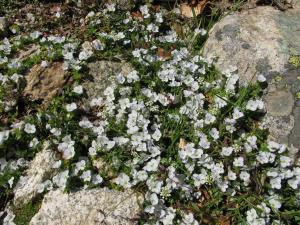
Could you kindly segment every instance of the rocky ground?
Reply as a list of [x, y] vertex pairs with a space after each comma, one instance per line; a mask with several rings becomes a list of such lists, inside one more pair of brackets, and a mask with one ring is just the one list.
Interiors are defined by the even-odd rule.
[[48, 3], [27, 1], [0, 3], [0, 67], [0, 225], [30, 225], [163, 224], [195, 225], [200, 224], [300, 224], [300, 218], [300, 58], [300, 2], [261, 2], [157, 1], [153, 3], [140, 1], [90, 1]]

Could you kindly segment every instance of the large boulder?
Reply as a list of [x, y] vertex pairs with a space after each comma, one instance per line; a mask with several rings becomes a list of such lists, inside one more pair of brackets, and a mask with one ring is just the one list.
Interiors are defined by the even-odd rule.
[[291, 65], [291, 58], [300, 54], [300, 4], [298, 0], [293, 9], [285, 11], [280, 11], [272, 7], [266, 6], [231, 14], [224, 17], [213, 27], [209, 33], [209, 37], [204, 47], [203, 55], [209, 58], [214, 56], [216, 68], [223, 72], [233, 66], [237, 67], [237, 72], [240, 78], [240, 83], [255, 82], [258, 75], [263, 74], [267, 79], [268, 87], [265, 91], [264, 99], [266, 103], [267, 113], [264, 119], [264, 126], [270, 130], [269, 138], [289, 145], [290, 149], [294, 149], [294, 154], [300, 147], [300, 100], [296, 97], [300, 90], [300, 68], [296, 66]]
[[262, 74], [266, 76], [271, 75], [285, 73], [288, 69], [288, 62], [291, 55], [300, 55], [300, 5], [298, 2], [293, 9], [283, 12], [269, 6], [259, 7], [250, 10], [234, 13], [226, 16], [217, 23], [214, 26], [209, 33], [209, 37], [204, 47], [204, 55], [207, 57], [217, 57], [215, 65], [220, 71], [224, 71], [230, 66], [237, 66], [241, 83], [255, 81], [257, 75]]
[[83, 190], [68, 194], [64, 193], [60, 190], [51, 191], [45, 195], [42, 205], [38, 213], [31, 220], [30, 225], [98, 225], [102, 224], [109, 225], [131, 225], [136, 224], [141, 212], [141, 206], [143, 203], [143, 196], [131, 190], [128, 190], [123, 192], [102, 188], [100, 189]]

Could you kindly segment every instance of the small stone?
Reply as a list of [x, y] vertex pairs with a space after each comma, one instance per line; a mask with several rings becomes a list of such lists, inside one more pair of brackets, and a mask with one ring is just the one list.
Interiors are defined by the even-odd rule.
[[136, 224], [141, 213], [141, 206], [143, 203], [144, 199], [142, 195], [131, 190], [127, 190], [123, 192], [112, 190], [105, 188], [98, 189], [82, 190], [68, 194], [60, 190], [53, 190], [46, 194], [42, 203], [42, 205], [39, 211], [31, 220], [30, 225], [88, 225], [98, 225], [102, 224], [109, 225], [132, 225]]
[[55, 95], [57, 95], [68, 82], [70, 76], [64, 69], [63, 71], [62, 63], [56, 62], [48, 67], [43, 67], [39, 64], [40, 65], [35, 65], [25, 77], [27, 82], [27, 84], [24, 90], [24, 94], [30, 96], [31, 100], [36, 100], [41, 99], [47, 101], [51, 100]]

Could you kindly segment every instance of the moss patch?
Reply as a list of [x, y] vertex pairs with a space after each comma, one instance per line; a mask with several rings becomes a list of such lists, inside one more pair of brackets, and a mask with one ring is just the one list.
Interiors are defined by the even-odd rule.
[[300, 56], [296, 55], [294, 55], [289, 58], [289, 63], [295, 67], [300, 67]]

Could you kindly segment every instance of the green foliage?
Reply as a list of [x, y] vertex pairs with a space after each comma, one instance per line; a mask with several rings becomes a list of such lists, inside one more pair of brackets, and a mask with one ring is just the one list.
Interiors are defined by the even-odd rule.
[[23, 205], [19, 207], [15, 206], [12, 207], [15, 217], [14, 221], [16, 224], [17, 225], [28, 225], [31, 219], [38, 211], [40, 207], [42, 202], [41, 199], [37, 199], [33, 201]]

